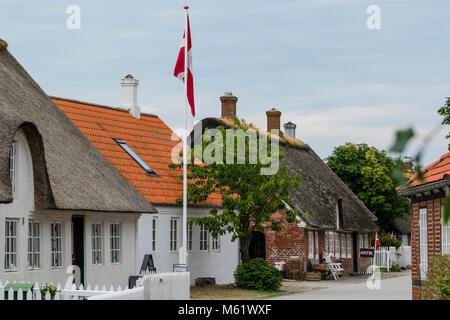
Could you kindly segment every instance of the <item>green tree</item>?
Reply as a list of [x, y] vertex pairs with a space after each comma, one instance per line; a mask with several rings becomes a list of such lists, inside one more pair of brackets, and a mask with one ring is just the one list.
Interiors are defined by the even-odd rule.
[[396, 189], [397, 185], [392, 177], [395, 166], [395, 160], [388, 156], [384, 150], [378, 150], [374, 147], [370, 147], [366, 144], [360, 144], [346, 143], [346, 144], [335, 148], [332, 154], [326, 160], [328, 165], [341, 179], [363, 202], [378, 218], [377, 224], [383, 232], [388, 232], [392, 231], [392, 224], [393, 220], [399, 217], [404, 217], [409, 211], [409, 204], [407, 200], [398, 196]]
[[[253, 164], [248, 160], [252, 158], [252, 148], [265, 148], [261, 141], [261, 134], [256, 146], [246, 137], [243, 148], [239, 148], [236, 137], [230, 140], [224, 138], [219, 139], [217, 134], [211, 140], [210, 130], [206, 129], [203, 135], [201, 150], [213, 150], [212, 155], [219, 161], [209, 164], [197, 164], [194, 160], [198, 152], [199, 145], [191, 154], [191, 164], [188, 164], [188, 201], [198, 203], [207, 200], [210, 195], [215, 194], [220, 195], [223, 208], [210, 210], [207, 216], [191, 219], [189, 223], [203, 225], [214, 237], [229, 232], [232, 236], [232, 241], [239, 239], [242, 263], [249, 261], [249, 247], [253, 231], [264, 231], [263, 224], [269, 221], [273, 213], [280, 210], [286, 209], [286, 220], [293, 223], [296, 218], [297, 210], [287, 209], [285, 204], [290, 202], [289, 189], [300, 185], [300, 175], [291, 176], [287, 172], [286, 167], [281, 166], [277, 172], [271, 175], [261, 175], [261, 169], [270, 167], [270, 163], [262, 163], [261, 157], [257, 157], [257, 162]], [[281, 161], [284, 157], [282, 150], [272, 150], [270, 136], [267, 141], [267, 157], [276, 157]], [[245, 164], [227, 164], [227, 144], [231, 145], [232, 158], [237, 162], [239, 154], [245, 156]], [[245, 132], [249, 129], [245, 122], [235, 119], [235, 127]], [[271, 230], [281, 230], [282, 226], [280, 222], [271, 222]], [[226, 137], [226, 130], [221, 126], [216, 129], [222, 137]], [[183, 164], [170, 164], [172, 168], [181, 167]], [[177, 199], [179, 203], [183, 199]]]

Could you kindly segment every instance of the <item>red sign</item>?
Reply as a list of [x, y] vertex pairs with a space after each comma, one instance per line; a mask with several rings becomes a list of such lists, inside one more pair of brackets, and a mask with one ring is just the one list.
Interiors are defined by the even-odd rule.
[[360, 248], [360, 257], [362, 257], [373, 258], [374, 256], [374, 251], [376, 251], [372, 248]]

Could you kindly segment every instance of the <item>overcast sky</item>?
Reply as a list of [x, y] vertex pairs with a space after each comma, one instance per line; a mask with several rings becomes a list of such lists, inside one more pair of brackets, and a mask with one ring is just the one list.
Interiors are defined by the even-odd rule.
[[[282, 123], [291, 121], [297, 124], [296, 136], [310, 145], [324, 159], [335, 147], [348, 141], [358, 143], [364, 142], [379, 148], [387, 148], [392, 144], [394, 130], [413, 125], [418, 137], [406, 153], [413, 154], [420, 145], [421, 138], [441, 121], [436, 111], [450, 94], [450, 0], [371, 0], [221, 1], [137, 1], [92, 1], [71, 0], [37, 1], [1, 0], [0, 5], [0, 37], [8, 42], [10, 51], [48, 94], [119, 107], [121, 100], [120, 79], [129, 73], [140, 81], [138, 103], [144, 111], [158, 114], [173, 130], [183, 125], [183, 87], [181, 82], [172, 76], [184, 27], [184, 3], [191, 6], [190, 14], [193, 43], [194, 78], [197, 115], [190, 123], [206, 117], [220, 115], [220, 96], [227, 90], [239, 97], [237, 115], [262, 128], [266, 126], [265, 111], [273, 107], [282, 111]], [[430, 163], [447, 151], [446, 127], [442, 129], [427, 148], [424, 161]], [[68, 5], [78, 5], [81, 10], [81, 30], [69, 30], [66, 25]], [[381, 30], [368, 30], [366, 23], [369, 16], [366, 12], [369, 5], [378, 5], [381, 10]]]

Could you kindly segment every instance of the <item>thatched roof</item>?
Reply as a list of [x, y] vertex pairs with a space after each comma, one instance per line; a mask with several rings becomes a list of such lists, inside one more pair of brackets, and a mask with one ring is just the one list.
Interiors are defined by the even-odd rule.
[[[374, 221], [377, 218], [370, 211], [361, 201], [316, 154], [308, 145], [298, 139], [282, 136], [280, 139], [280, 144], [286, 157], [281, 164], [287, 167], [290, 174], [301, 174], [302, 178], [300, 187], [291, 189], [291, 196], [292, 200], [290, 206], [299, 210], [300, 217], [311, 227], [336, 229], [336, 211], [338, 200], [342, 200], [343, 225], [342, 229], [347, 231], [368, 232], [378, 231], [378, 229]], [[233, 126], [233, 122], [227, 119], [217, 118], [207, 118], [201, 121], [202, 129], [209, 128], [214, 128], [221, 125], [227, 128]], [[250, 128], [263, 132], [265, 131], [254, 128], [249, 124]]]
[[393, 221], [393, 225], [396, 230], [401, 234], [411, 234], [411, 222], [410, 217], [409, 215], [406, 219], [398, 218]]
[[27, 137], [32, 155], [35, 180], [36, 206], [42, 208], [116, 212], [157, 212], [151, 204], [109, 163], [41, 89], [7, 50], [3, 48], [0, 52], [0, 203], [8, 203], [12, 201], [8, 159], [10, 146], [18, 129], [22, 129]]

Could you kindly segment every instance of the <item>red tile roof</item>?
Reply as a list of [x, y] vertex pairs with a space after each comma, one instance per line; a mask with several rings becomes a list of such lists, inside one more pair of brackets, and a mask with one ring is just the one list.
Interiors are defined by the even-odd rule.
[[[176, 199], [182, 197], [182, 182], [178, 177], [183, 170], [175, 170], [168, 167], [171, 162], [171, 153], [174, 146], [181, 141], [171, 141], [173, 131], [156, 115], [141, 113], [141, 119], [134, 118], [127, 110], [56, 97], [52, 97], [53, 101], [93, 144], [116, 168], [123, 176], [153, 204], [176, 204]], [[139, 166], [113, 139], [124, 140], [160, 177], [148, 176], [146, 171]], [[203, 205], [221, 206], [220, 198], [216, 195], [212, 195]]]
[[417, 186], [450, 178], [450, 151], [440, 157], [440, 159], [429, 165], [423, 170], [423, 175], [425, 179], [424, 181], [417, 180], [417, 175], [412, 176], [409, 181], [411, 187]]

